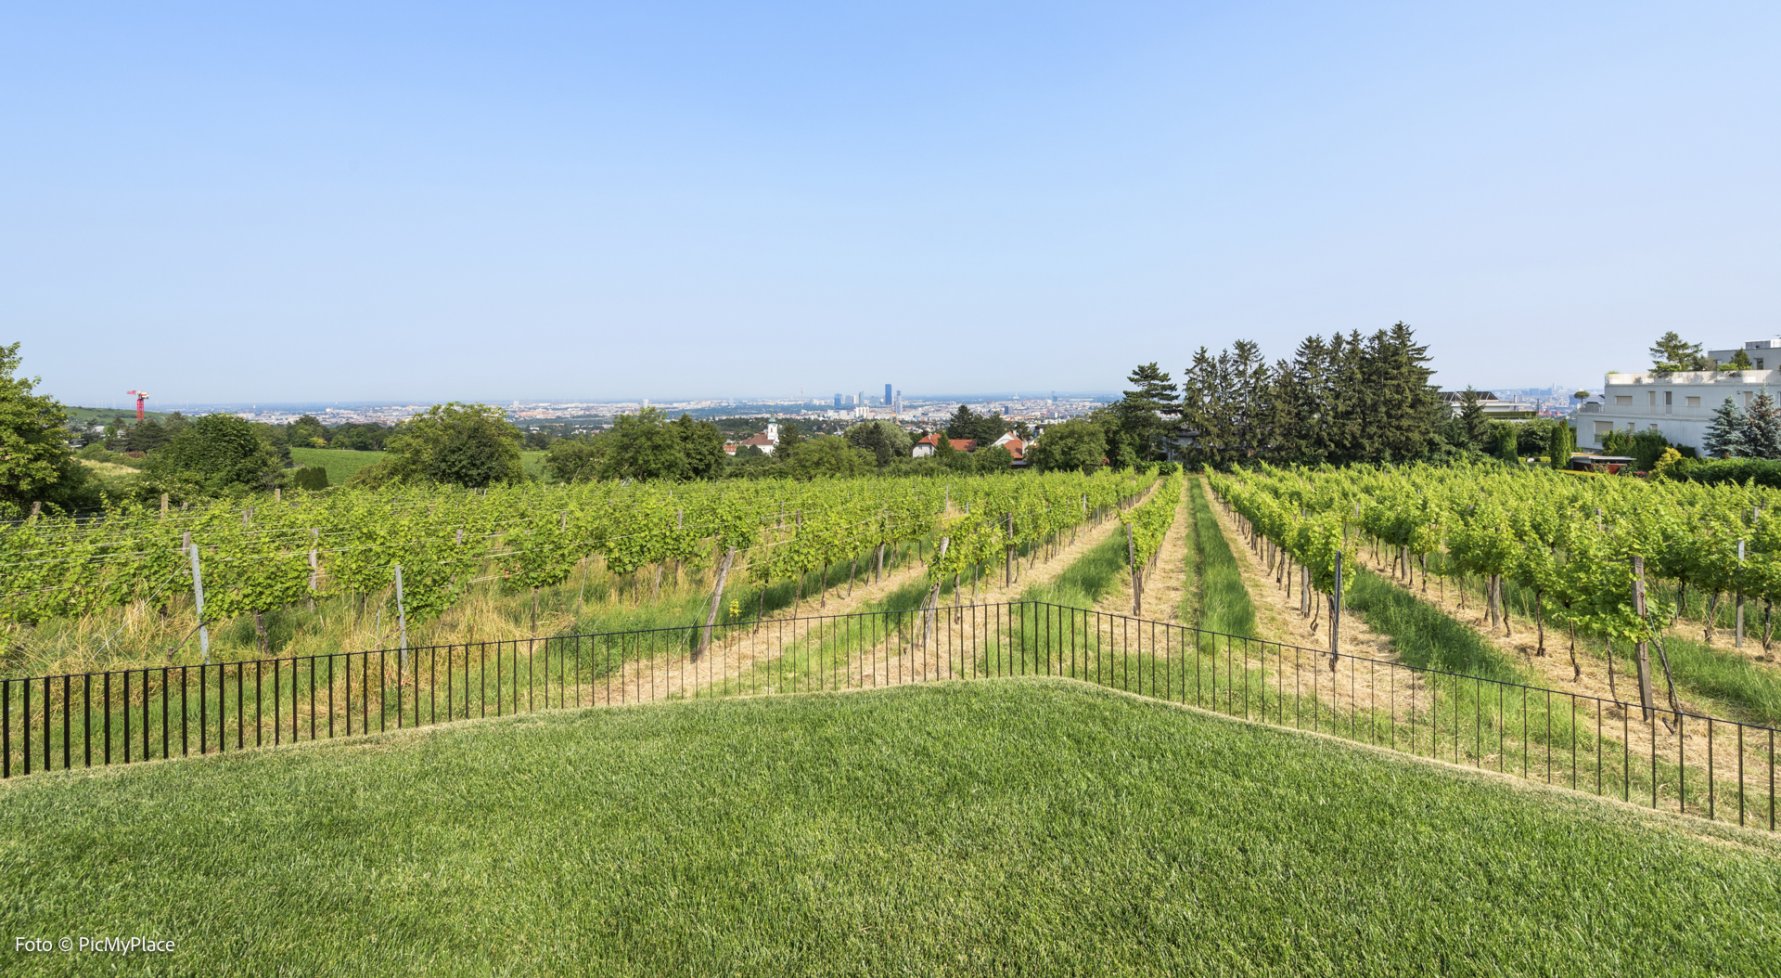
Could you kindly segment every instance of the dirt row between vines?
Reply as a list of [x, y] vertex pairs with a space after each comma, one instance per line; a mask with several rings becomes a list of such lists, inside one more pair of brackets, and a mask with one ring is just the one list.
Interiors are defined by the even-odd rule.
[[[1328, 673], [1328, 656], [1315, 650], [1327, 647], [1327, 603], [1320, 594], [1312, 599], [1323, 604], [1314, 620], [1300, 615], [1296, 575], [1291, 596], [1266, 567], [1263, 556], [1250, 548], [1232, 514], [1227, 513], [1221, 500], [1207, 487], [1208, 506], [1236, 560], [1240, 574], [1254, 606], [1260, 639], [1309, 649], [1281, 653], [1295, 679], [1319, 670]], [[1344, 660], [1342, 670], [1353, 682], [1319, 687], [1316, 696], [1338, 709], [1378, 710], [1382, 705], [1398, 720], [1410, 719], [1412, 703], [1427, 703], [1427, 684], [1413, 673], [1399, 678], [1393, 668], [1380, 678], [1374, 670], [1360, 670], [1352, 660]], [[1340, 648], [1345, 654], [1383, 663], [1399, 663], [1389, 638], [1375, 631], [1354, 612], [1345, 611], [1341, 623]], [[1279, 674], [1274, 681], [1284, 694], [1288, 676]]]
[[[1191, 530], [1191, 512], [1185, 482], [1175, 516], [1151, 566], [1144, 571], [1142, 607], [1136, 616], [1173, 624], [1181, 622], [1187, 580], [1184, 572], [1188, 554], [1188, 537]], [[1117, 614], [1133, 614], [1130, 574], [1123, 574], [1116, 578], [1114, 587], [1097, 603], [1097, 610]]]
[[[1654, 747], [1658, 758], [1672, 763], [1685, 756], [1691, 771], [1698, 765], [1703, 775], [1711, 757], [1716, 779], [1737, 783], [1738, 760], [1733, 731], [1728, 727], [1710, 748], [1701, 723], [1685, 724], [1680, 733], [1661, 719], [1654, 724], [1646, 723], [1637, 700], [1636, 675], [1629, 671], [1609, 683], [1606, 661], [1579, 649], [1577, 655], [1581, 676], [1573, 666], [1566, 632], [1547, 629], [1545, 654], [1538, 653], [1538, 632], [1532, 617], [1510, 618], [1508, 635], [1489, 623], [1481, 594], [1467, 592], [1462, 584], [1440, 575], [1431, 576], [1426, 593], [1420, 575], [1414, 585], [1393, 577], [1389, 561], [1369, 562], [1370, 568], [1395, 586], [1473, 631], [1504, 655], [1530, 671], [1532, 684], [1603, 701], [1604, 738], [1623, 744], [1635, 756], [1650, 757]], [[1769, 767], [1766, 737], [1746, 742], [1745, 780], [1751, 789], [1766, 792]], [[1655, 652], [1652, 657], [1654, 692], [1661, 708], [1668, 708], [1661, 670]], [[1703, 712], [1678, 689], [1678, 700], [1685, 711]], [[1594, 715], [1595, 703], [1579, 703], [1579, 709]], [[1620, 722], [1630, 717], [1623, 730]]]
[[[691, 654], [653, 655], [628, 661], [616, 676], [595, 684], [593, 702], [640, 702], [697, 696], [707, 692], [763, 693], [789, 684], [792, 688], [827, 689], [891, 684], [898, 677], [946, 678], [951, 672], [940, 673], [942, 640], [933, 642], [935, 653], [925, 673], [908, 654], [891, 655], [901, 640], [890, 636], [898, 622], [914, 618], [909, 612], [862, 615], [876, 603], [925, 576], [925, 564], [910, 560], [903, 568], [847, 595], [828, 594], [824, 608], [816, 597], [806, 599], [801, 608], [755, 622], [716, 629], [712, 646], [696, 660]], [[1012, 585], [1002, 583], [1003, 567], [990, 566], [974, 585], [967, 581], [942, 609], [1013, 601], [1028, 587], [1050, 581], [1106, 537], [1108, 524], [1119, 525], [1111, 510], [1100, 521], [1052, 544], [1041, 544], [1028, 558], [1017, 559], [1017, 576]], [[951, 627], [963, 633], [967, 616], [960, 614]], [[822, 672], [810, 676], [808, 668], [822, 656]], [[830, 649], [838, 642], [844, 650], [845, 663]], [[992, 624], [980, 613], [980, 632]]]

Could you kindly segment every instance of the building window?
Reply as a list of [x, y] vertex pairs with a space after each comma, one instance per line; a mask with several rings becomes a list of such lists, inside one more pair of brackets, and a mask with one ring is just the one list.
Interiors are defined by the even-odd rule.
[[1655, 409], [1656, 405], [1656, 391], [1648, 391], [1648, 406]]
[[1756, 369], [1764, 369], [1764, 362], [1762, 358], [1756, 358], [1754, 362]]
[[1632, 395], [1615, 395], [1615, 402], [1616, 406], [1630, 406], [1632, 402]]
[[1701, 405], [1701, 397], [1697, 396], [1687, 396], [1685, 399], [1685, 406], [1689, 408], [1699, 408]]

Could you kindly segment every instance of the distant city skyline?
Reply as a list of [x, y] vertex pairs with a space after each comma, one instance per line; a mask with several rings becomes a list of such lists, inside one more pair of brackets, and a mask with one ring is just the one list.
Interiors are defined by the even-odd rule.
[[1780, 6], [1772, 3], [1443, 5], [980, 4], [913, 0], [897, 4], [459, 5], [19, 5], [7, 13], [0, 77], [13, 139], [0, 159], [7, 232], [0, 236], [0, 338], [23, 341], [24, 369], [71, 403], [110, 403], [145, 388], [162, 402], [638, 398], [680, 391], [765, 395], [878, 389], [1117, 389], [1132, 366], [1153, 360], [1178, 375], [1196, 350], [1250, 337], [1279, 359], [1304, 336], [1409, 323], [1432, 349], [1443, 387], [1583, 383], [1646, 364], [1645, 346], [1669, 328], [1714, 347], [1781, 331], [1781, 190], [1777, 188]]

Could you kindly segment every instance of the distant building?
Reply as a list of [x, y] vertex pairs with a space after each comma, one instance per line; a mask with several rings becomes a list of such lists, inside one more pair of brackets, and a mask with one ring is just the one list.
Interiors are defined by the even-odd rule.
[[[1781, 337], [1749, 341], [1737, 348], [1707, 351], [1713, 369], [1698, 371], [1656, 372], [1606, 372], [1602, 398], [1581, 404], [1571, 417], [1579, 448], [1599, 448], [1608, 432], [1657, 431], [1671, 444], [1701, 449], [1713, 415], [1728, 399], [1743, 410], [1761, 393], [1781, 402]], [[1729, 364], [1740, 351], [1749, 359], [1751, 369], [1730, 369]]]
[[759, 449], [763, 454], [772, 455], [779, 444], [779, 431], [777, 423], [769, 423], [765, 431], [751, 436], [740, 442], [726, 442], [722, 448], [727, 456], [735, 456], [741, 449], [751, 447]]
[[1028, 443], [1012, 432], [1008, 432], [996, 440], [992, 446], [1005, 448], [1012, 457], [1014, 466], [1025, 466], [1025, 453]]
[[[1487, 417], [1507, 420], [1524, 420], [1536, 417], [1538, 413], [1537, 405], [1527, 402], [1500, 399], [1491, 391], [1474, 391], [1479, 400], [1483, 412]], [[1463, 408], [1466, 393], [1462, 391], [1441, 391], [1440, 396], [1448, 406], [1453, 416], [1457, 417]]]
[[838, 410], [843, 407], [843, 395], [840, 393], [835, 393], [833, 399], [833, 407]]
[[889, 383], [884, 384], [883, 406], [891, 406], [893, 403], [893, 385]]
[[[914, 444], [912, 451], [912, 458], [925, 458], [934, 454], [943, 435], [936, 432], [925, 436]], [[972, 439], [946, 439], [953, 451], [967, 453], [975, 450], [977, 443]]]

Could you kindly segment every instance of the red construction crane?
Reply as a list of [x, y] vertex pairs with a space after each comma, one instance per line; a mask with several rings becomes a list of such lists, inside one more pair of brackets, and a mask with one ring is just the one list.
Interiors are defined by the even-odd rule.
[[126, 393], [136, 397], [136, 419], [139, 423], [145, 419], [145, 412], [144, 408], [145, 402], [150, 396], [146, 391], [131, 390]]

